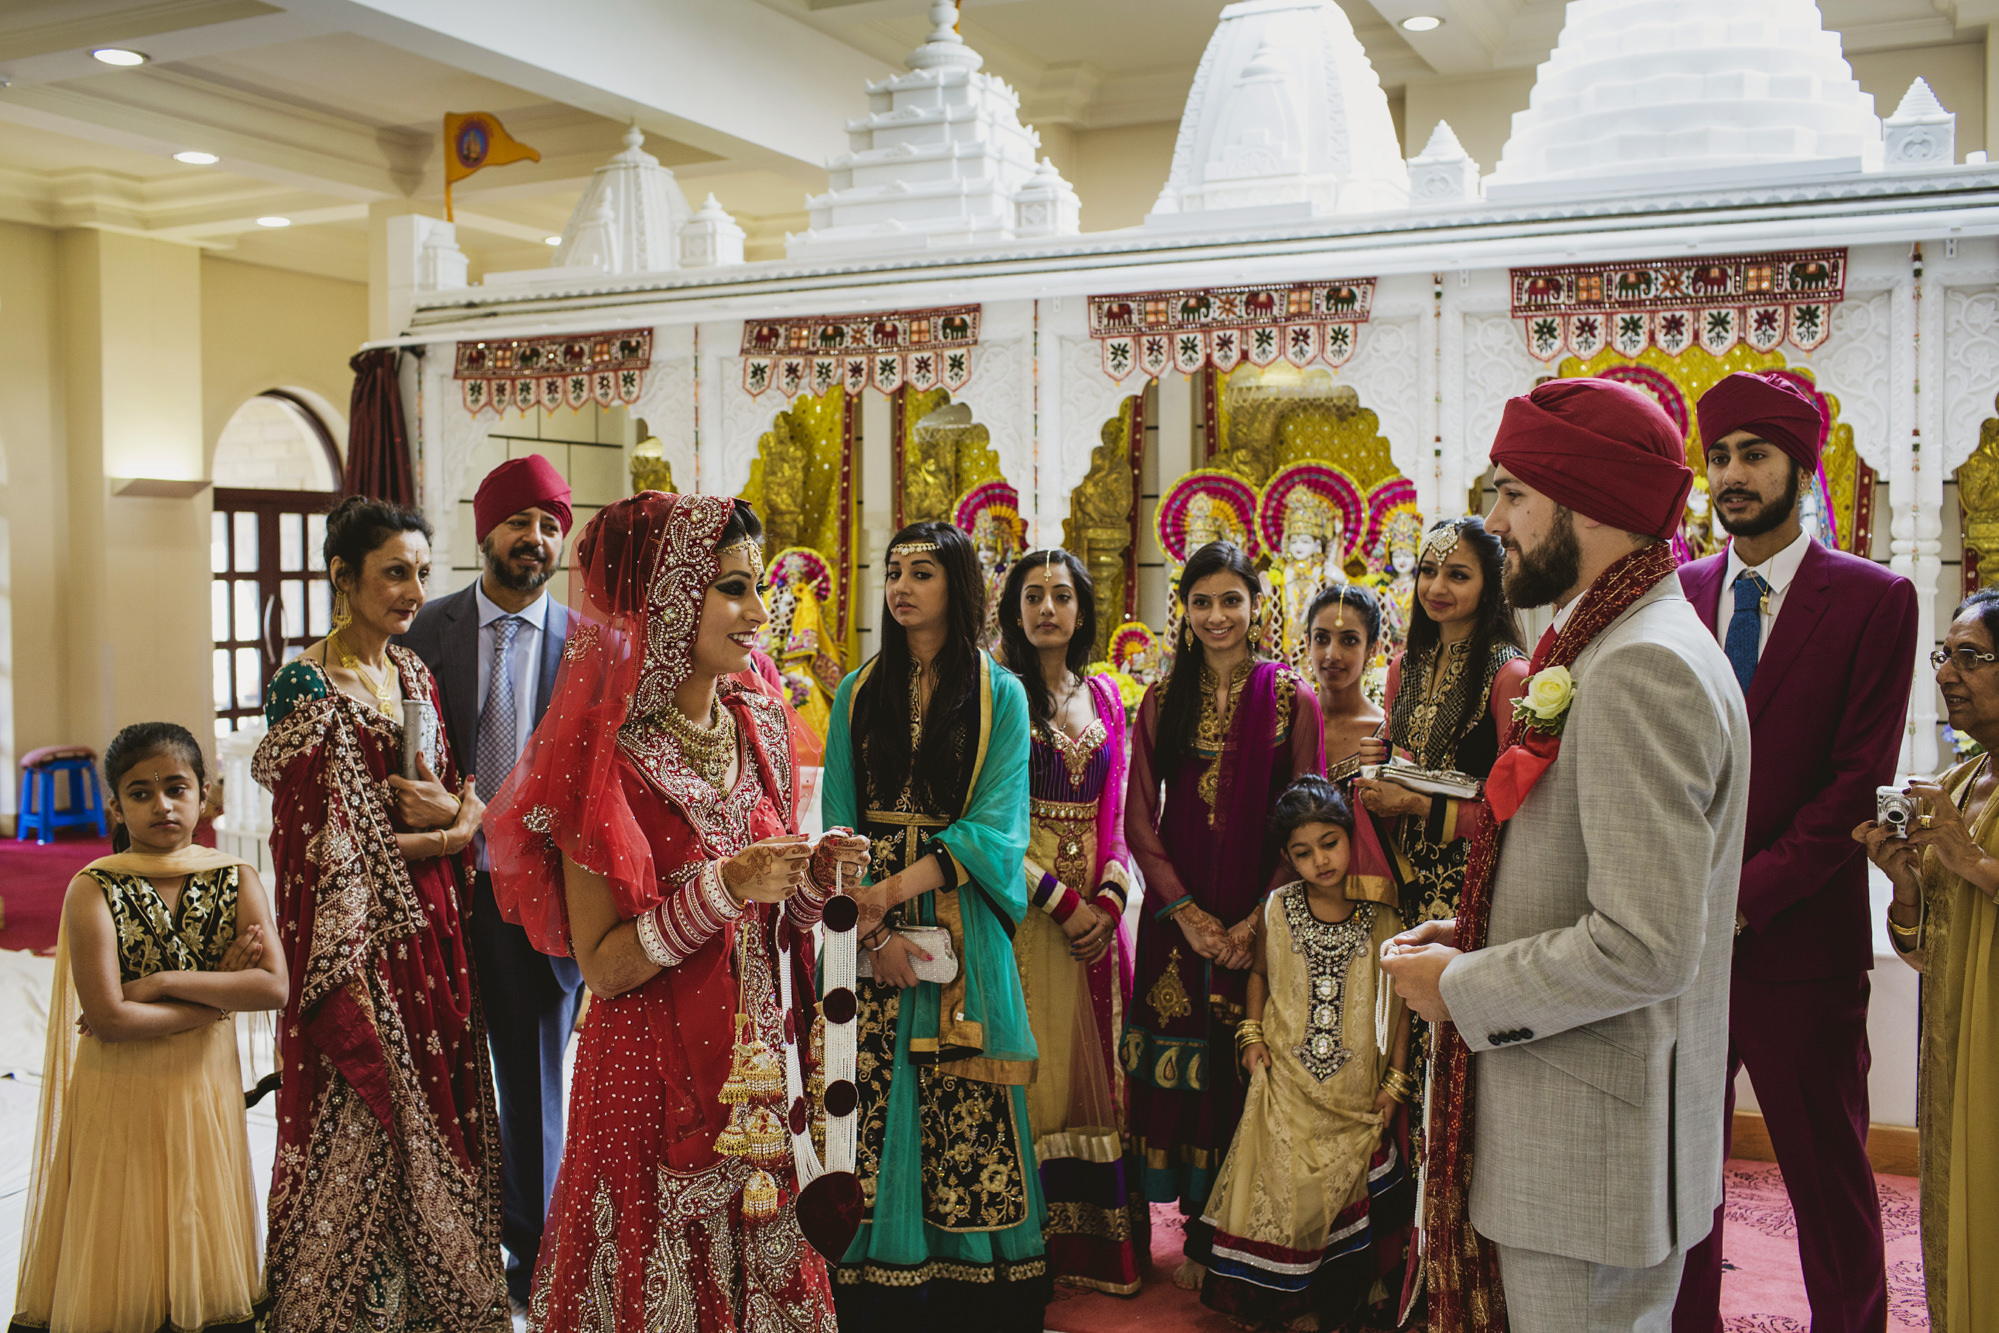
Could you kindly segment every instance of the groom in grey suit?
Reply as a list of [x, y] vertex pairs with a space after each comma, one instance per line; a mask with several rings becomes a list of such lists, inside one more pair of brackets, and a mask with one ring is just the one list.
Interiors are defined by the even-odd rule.
[[1721, 1116], [1727, 1057], [1730, 962], [1749, 778], [1749, 729], [1741, 691], [1721, 650], [1681, 591], [1667, 547], [1691, 483], [1681, 435], [1649, 396], [1605, 380], [1558, 380], [1510, 402], [1492, 450], [1498, 498], [1486, 524], [1508, 547], [1506, 589], [1515, 606], [1556, 606], [1533, 666], [1567, 665], [1575, 683], [1551, 764], [1523, 750], [1499, 763], [1487, 788], [1503, 826], [1484, 946], [1458, 951], [1455, 921], [1411, 930], [1385, 946], [1384, 966], [1409, 1004], [1427, 1019], [1452, 1022], [1470, 1049], [1474, 1132], [1469, 1221], [1496, 1246], [1507, 1308], [1514, 1330], [1668, 1330], [1686, 1250], [1708, 1233], [1722, 1190]]

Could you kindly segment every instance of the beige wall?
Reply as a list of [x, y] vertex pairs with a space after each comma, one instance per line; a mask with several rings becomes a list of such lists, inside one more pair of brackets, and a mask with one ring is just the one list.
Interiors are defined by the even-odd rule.
[[1413, 81], [1406, 86], [1404, 98], [1404, 158], [1413, 157], [1424, 149], [1439, 120], [1447, 121], [1470, 156], [1478, 163], [1482, 173], [1490, 174], [1498, 164], [1504, 143], [1511, 133], [1513, 115], [1527, 107], [1536, 72], [1532, 68], [1453, 78]]
[[1167, 180], [1178, 127], [1178, 120], [1092, 130], [1043, 132], [1045, 152], [1077, 190], [1082, 205], [1081, 224], [1087, 233], [1141, 225]]
[[366, 334], [365, 286], [206, 257], [193, 248], [121, 234], [0, 223], [0, 604], [0, 814], [14, 814], [16, 757], [43, 744], [80, 743], [101, 750], [117, 727], [137, 720], [177, 720], [206, 741], [212, 734], [209, 604], [209, 496], [162, 500], [115, 494], [115, 477], [205, 478], [220, 429], [243, 400], [272, 387], [301, 391], [343, 443], [350, 357]]
[[61, 636], [67, 590], [67, 487], [62, 446], [66, 420], [55, 233], [39, 227], [0, 222], [0, 470], [0, 522], [5, 522], [0, 554], [5, 563], [0, 583], [0, 776], [0, 807], [11, 813], [17, 788], [15, 761], [21, 752], [65, 739], [69, 646]]
[[303, 390], [325, 402], [313, 404], [345, 454], [345, 416], [353, 380], [347, 362], [368, 336], [368, 288], [361, 284], [204, 256], [201, 262], [201, 360], [205, 456], [210, 459], [224, 425], [246, 399], [272, 388]]
[[1955, 148], [1961, 162], [1966, 153], [1987, 148], [1985, 128], [1987, 97], [1985, 47], [1980, 43], [1961, 43], [1850, 55], [1849, 62], [1863, 91], [1874, 96], [1876, 113], [1884, 118], [1892, 114], [1915, 77], [1924, 77], [1946, 111], [1956, 113]]

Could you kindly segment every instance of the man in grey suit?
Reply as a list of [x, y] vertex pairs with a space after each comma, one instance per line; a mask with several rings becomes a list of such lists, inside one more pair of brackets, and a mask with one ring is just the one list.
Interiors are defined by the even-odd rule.
[[[474, 584], [425, 605], [402, 640], [426, 662], [439, 682], [446, 734], [461, 771], [473, 774], [481, 798], [491, 803], [549, 705], [569, 631], [569, 611], [546, 594], [545, 584], [561, 566], [563, 542], [571, 525], [570, 487], [546, 459], [533, 454], [504, 463], [481, 481], [473, 509], [484, 569]], [[504, 1244], [509, 1253], [508, 1287], [515, 1302], [526, 1303], [563, 1143], [563, 1056], [580, 1007], [581, 976], [573, 960], [539, 954], [521, 927], [502, 920], [494, 899], [484, 833], [474, 840], [474, 894], [468, 929], [493, 1059], [501, 1133]]]
[[1680, 433], [1650, 397], [1612, 381], [1553, 380], [1509, 404], [1492, 450], [1498, 498], [1486, 524], [1508, 547], [1506, 589], [1515, 605], [1557, 608], [1533, 666], [1569, 668], [1573, 693], [1537, 676], [1524, 703], [1540, 705], [1547, 721], [1519, 724], [1486, 789], [1500, 826], [1485, 940], [1458, 940], [1455, 921], [1425, 926], [1388, 942], [1384, 964], [1410, 1006], [1431, 1021], [1451, 1021], [1469, 1050], [1474, 1129], [1469, 1223], [1494, 1246], [1513, 1330], [1668, 1330], [1686, 1251], [1709, 1231], [1722, 1188], [1721, 1112], [1727, 1059], [1730, 961], [1749, 779], [1749, 729], [1741, 692], [1725, 656], [1681, 591], [1669, 545], [1692, 481]]

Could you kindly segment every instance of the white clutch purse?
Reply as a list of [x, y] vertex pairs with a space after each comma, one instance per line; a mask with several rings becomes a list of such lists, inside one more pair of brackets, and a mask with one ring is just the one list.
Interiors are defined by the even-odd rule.
[[1394, 781], [1416, 792], [1456, 799], [1477, 799], [1482, 793], [1482, 783], [1468, 774], [1453, 770], [1428, 770], [1397, 756], [1380, 765], [1365, 765], [1360, 768], [1358, 777]]
[[[952, 947], [949, 931], [943, 926], [894, 926], [895, 932], [906, 941], [930, 956], [927, 960], [913, 953], [909, 958], [918, 981], [942, 984], [955, 980], [958, 974], [959, 962]], [[857, 962], [857, 975], [872, 978], [872, 952], [861, 948]]]

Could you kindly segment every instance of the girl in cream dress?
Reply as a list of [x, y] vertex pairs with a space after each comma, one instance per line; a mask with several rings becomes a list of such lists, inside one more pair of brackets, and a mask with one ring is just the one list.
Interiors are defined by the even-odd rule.
[[258, 1262], [261, 1219], [251, 1177], [234, 1011], [282, 1008], [288, 977], [264, 893], [251, 867], [193, 841], [205, 787], [201, 750], [189, 731], [168, 723], [127, 726], [107, 748], [103, 763], [117, 825], [113, 854], [90, 864], [68, 886], [59, 935], [44, 1080], [13, 1328], [71, 1333], [250, 1330], [264, 1303]]
[[1380, 1014], [1380, 946], [1401, 928], [1396, 910], [1353, 862], [1354, 815], [1337, 788], [1323, 777], [1308, 775], [1296, 779], [1276, 802], [1272, 832], [1298, 879], [1269, 894], [1258, 916], [1246, 1005], [1235, 1043], [1249, 1083], [1244, 1110], [1203, 1218], [1215, 1231], [1201, 1300], [1247, 1325], [1336, 1329], [1363, 1305], [1389, 1298], [1399, 1289], [1400, 1239], [1410, 1206], [1407, 1173], [1392, 1134], [1396, 1111], [1414, 1089], [1407, 1072], [1409, 1029], [1398, 997]]

